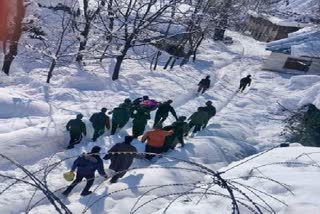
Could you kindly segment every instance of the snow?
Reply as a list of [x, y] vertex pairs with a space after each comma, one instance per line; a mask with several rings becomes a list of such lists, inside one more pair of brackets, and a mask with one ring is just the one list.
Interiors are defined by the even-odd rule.
[[260, 17], [269, 21], [274, 24], [279, 26], [290, 27], [295, 27], [302, 28], [310, 25], [311, 24], [302, 23], [295, 21], [282, 18], [278, 17], [263, 13], [259, 13], [252, 11], [247, 12], [252, 16], [257, 18]]
[[318, 28], [306, 28], [308, 29], [303, 29], [294, 33], [290, 34], [288, 38], [283, 39], [271, 42], [267, 44], [267, 50], [269, 50], [275, 52], [291, 52], [291, 55], [298, 57], [300, 56], [315, 57], [319, 57], [320, 49], [320, 32]]
[[29, 98], [26, 94], [21, 93], [21, 94], [13, 92], [10, 90], [4, 88], [0, 88], [0, 92], [2, 95], [0, 99], [0, 108], [2, 109], [0, 113], [0, 118], [24, 117], [29, 116], [48, 116], [49, 114], [49, 106], [47, 103]]
[[285, 1], [281, 1], [282, 5], [279, 5], [278, 9], [284, 11], [289, 11], [300, 14], [312, 14], [318, 10], [319, 8], [319, 1], [317, 0], [307, 0], [309, 1], [303, 0], [288, 0], [289, 4], [287, 5], [286, 6]]
[[[262, 183], [258, 178], [250, 178], [243, 182], [251, 185], [251, 186], [266, 190], [273, 195], [286, 202], [288, 206], [276, 209], [276, 213], [301, 213], [301, 211], [309, 213], [320, 213], [320, 207], [315, 196], [319, 193], [318, 183], [314, 182], [320, 177], [318, 163], [320, 159], [319, 150], [318, 148], [312, 148], [297, 146], [299, 147], [281, 148], [275, 149], [239, 167], [232, 171], [228, 172], [228, 177], [234, 177], [245, 176], [245, 171], [250, 172], [250, 176], [260, 176], [267, 175], [267, 177], [279, 181], [288, 186], [289, 186], [293, 194], [291, 194], [283, 188], [278, 185], [272, 184], [268, 182]], [[311, 164], [309, 165], [296, 165], [292, 163]], [[278, 207], [275, 200], [274, 208]], [[233, 163], [228, 167], [231, 167], [237, 163]], [[291, 162], [292, 164], [287, 164], [284, 162]]]
[[[91, 142], [92, 130], [88, 120], [91, 114], [106, 106], [110, 111], [128, 97], [132, 99], [145, 95], [160, 101], [172, 99], [179, 116], [188, 116], [208, 100], [212, 100], [217, 109], [217, 114], [209, 123], [208, 127], [192, 138], [187, 138], [185, 147], [170, 151], [168, 155], [177, 158], [197, 162], [213, 170], [223, 171], [242, 162], [243, 164], [223, 174], [223, 178], [228, 179], [244, 176], [249, 177], [238, 181], [266, 192], [288, 204], [288, 207], [266, 196], [268, 202], [277, 213], [316, 213], [320, 212], [320, 207], [317, 200], [319, 189], [319, 171], [316, 167], [279, 164], [264, 167], [253, 171], [251, 175], [263, 175], [291, 186], [294, 196], [280, 185], [249, 176], [251, 169], [266, 164], [296, 160], [305, 163], [313, 162], [305, 155], [295, 159], [304, 153], [319, 152], [318, 148], [310, 148], [297, 145], [287, 148], [278, 148], [265, 153], [260, 153], [285, 141], [281, 135], [284, 116], [278, 102], [290, 109], [296, 109], [309, 102], [320, 108], [320, 85], [318, 76], [292, 76], [288, 74], [280, 74], [261, 70], [261, 63], [268, 54], [265, 50], [265, 44], [233, 32], [227, 32], [235, 41], [232, 47], [210, 41], [205, 41], [199, 51], [197, 62], [169, 70], [162, 70], [166, 58], [160, 58], [159, 68], [155, 71], [150, 71], [148, 62], [144, 60], [126, 60], [122, 68], [119, 81], [111, 82], [109, 66], [115, 63], [110, 60], [99, 66], [89, 64], [80, 70], [77, 66], [60, 67], [56, 69], [50, 86], [43, 84], [47, 75], [40, 68], [35, 68], [29, 73], [24, 73], [18, 62], [14, 65], [21, 72], [14, 72], [9, 82], [4, 81], [0, 86], [1, 97], [0, 130], [0, 150], [33, 172], [53, 163], [65, 160], [51, 171], [47, 178], [49, 188], [54, 191], [65, 187], [68, 183], [63, 180], [62, 173], [68, 171], [74, 159], [83, 152], [88, 151], [95, 145], [103, 146], [103, 153], [116, 143], [122, 141], [124, 136], [131, 133], [130, 123], [116, 135], [111, 137], [107, 134], [96, 142]], [[169, 156], [154, 161], [152, 165], [144, 160], [135, 160], [133, 167], [146, 167], [142, 169], [135, 169], [129, 172], [116, 184], [111, 185], [101, 178], [96, 179], [91, 197], [80, 197], [79, 193], [83, 187], [83, 183], [76, 187], [68, 199], [61, 199], [73, 213], [80, 213], [95, 201], [101, 199], [88, 209], [87, 213], [129, 213], [140, 195], [151, 188], [132, 188], [127, 191], [118, 190], [139, 185], [155, 185], [199, 182], [205, 189], [212, 178], [199, 172], [169, 169], [168, 167], [192, 167], [185, 163], [173, 161]], [[169, 209], [167, 213], [230, 213], [231, 201], [217, 197], [204, 197], [199, 204], [199, 196], [180, 197]], [[24, 213], [35, 188], [19, 183], [0, 195], [0, 205], [1, 213]], [[89, 134], [75, 149], [65, 151], [69, 138], [68, 134], [65, 130], [65, 124], [79, 112], [83, 113]], [[164, 197], [144, 207], [136, 213], [162, 213], [165, 207], [170, 201], [170, 197]], [[171, 186], [150, 192], [137, 206], [160, 195], [179, 192], [189, 188]], [[0, 174], [21, 177], [26, 176], [23, 172], [2, 159], [0, 165]], [[198, 81], [210, 73], [213, 86], [203, 95], [199, 96], [195, 93]], [[38, 203], [30, 213], [52, 213], [56, 212], [49, 202], [45, 200]], [[249, 74], [253, 76], [252, 86], [243, 93], [237, 93], [239, 79]], [[12, 181], [1, 178], [0, 192], [9, 185]], [[143, 151], [144, 145], [136, 139], [133, 144], [139, 151]], [[32, 205], [43, 197], [40, 192], [36, 192]], [[312, 159], [319, 162], [320, 155], [312, 154]], [[241, 207], [242, 213], [250, 213], [245, 208]], [[151, 128], [153, 121], [149, 121], [147, 129]], [[175, 120], [170, 116], [167, 124]], [[41, 179], [43, 172], [35, 174]], [[261, 155], [249, 161], [255, 155]], [[61, 191], [56, 191], [59, 198]], [[260, 200], [248, 193], [257, 201]], [[114, 191], [120, 191], [110, 195]]]

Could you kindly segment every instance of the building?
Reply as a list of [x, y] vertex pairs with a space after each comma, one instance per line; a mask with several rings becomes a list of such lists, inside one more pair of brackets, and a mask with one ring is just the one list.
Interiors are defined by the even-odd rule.
[[281, 19], [274, 16], [269, 15], [261, 13], [261, 14], [251, 11], [249, 11], [248, 16], [246, 23], [246, 31], [249, 31], [253, 38], [254, 38], [259, 41], [269, 42], [285, 38], [287, 38], [289, 33], [295, 32], [308, 25], [308, 24], [287, 20]]
[[301, 31], [291, 34], [290, 34], [288, 38], [268, 43], [266, 50], [271, 51], [271, 54], [264, 64], [262, 69], [269, 70], [290, 73], [294, 73], [298, 74], [305, 73], [320, 74], [320, 29], [315, 30], [315, 29], [311, 27], [307, 29], [302, 29]]

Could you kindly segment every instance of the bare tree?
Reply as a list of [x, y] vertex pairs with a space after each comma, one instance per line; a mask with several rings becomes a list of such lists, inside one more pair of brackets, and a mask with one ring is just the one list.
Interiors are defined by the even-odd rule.
[[107, 43], [106, 45], [100, 59], [100, 62], [102, 62], [106, 55], [106, 53], [111, 43], [113, 38], [112, 34], [114, 29], [115, 15], [113, 8], [114, 6], [114, 0], [110, 0], [108, 1], [107, 12], [107, 16], [109, 23], [108, 25], [105, 25], [105, 23], [100, 13], [100, 18], [105, 27], [106, 31], [107, 29], [106, 36]]
[[[53, 72], [56, 66], [66, 63], [71, 63], [73, 59], [76, 54], [76, 47], [77, 41], [74, 34], [72, 26], [73, 20], [73, 14], [65, 10], [56, 10], [45, 17], [42, 17], [43, 21], [41, 24], [45, 32], [45, 35], [37, 37], [32, 41], [27, 41], [26, 48], [32, 52], [33, 56], [41, 60], [42, 63], [45, 62], [49, 64], [49, 68], [46, 82], [49, 83], [53, 75]], [[77, 4], [77, 0], [72, 0], [68, 5], [66, 0], [64, 4], [71, 8], [75, 8]], [[54, 31], [50, 31], [53, 26], [55, 29]], [[54, 20], [54, 26], [52, 22], [48, 20]]]
[[[120, 46], [119, 51], [115, 54], [116, 62], [114, 67], [112, 79], [117, 80], [118, 79], [121, 66], [131, 48], [142, 46], [150, 43], [152, 41], [164, 37], [160, 32], [155, 30], [156, 26], [165, 21], [166, 23], [165, 17], [170, 8], [174, 8], [179, 0], [163, 0], [159, 1], [149, 0], [113, 0], [113, 11], [108, 11], [108, 13], [117, 18], [113, 24], [113, 29], [112, 38], [118, 40], [111, 45], [118, 47]], [[110, 28], [108, 27], [105, 29], [108, 34], [110, 32]], [[103, 51], [103, 58], [107, 54]]]
[[78, 53], [76, 60], [77, 62], [81, 62], [83, 59], [83, 53], [82, 53], [86, 48], [88, 41], [90, 32], [93, 22], [98, 16], [101, 10], [105, 5], [106, 4], [106, 0], [100, 0], [96, 1], [97, 5], [94, 9], [90, 5], [90, 0], [82, 0], [82, 6], [83, 15], [79, 17], [84, 20], [76, 20], [72, 23], [74, 23], [75, 30], [76, 28], [80, 33], [80, 43]]

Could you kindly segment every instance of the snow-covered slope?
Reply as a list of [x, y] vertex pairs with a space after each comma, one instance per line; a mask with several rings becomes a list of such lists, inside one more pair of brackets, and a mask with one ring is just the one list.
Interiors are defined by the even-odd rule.
[[[235, 40], [235, 45], [227, 46], [207, 40], [200, 50], [197, 62], [172, 70], [162, 70], [150, 71], [148, 62], [142, 61], [126, 61], [121, 72], [120, 80], [114, 83], [110, 79], [110, 73], [107, 66], [115, 62], [109, 61], [102, 67], [95, 67], [88, 64], [85, 70], [79, 71], [77, 67], [58, 68], [50, 86], [44, 84], [45, 76], [40, 69], [34, 69], [29, 75], [17, 72], [11, 78], [1, 77], [0, 89], [7, 92], [4, 103], [11, 108], [16, 108], [13, 98], [27, 99], [39, 103], [30, 107], [23, 115], [15, 114], [0, 116], [0, 148], [2, 152], [18, 161], [31, 171], [35, 171], [62, 159], [72, 157], [71, 159], [64, 161], [51, 171], [46, 178], [49, 188], [57, 193], [68, 184], [62, 177], [62, 173], [68, 170], [75, 157], [95, 145], [101, 145], [105, 151], [131, 133], [130, 123], [118, 134], [112, 137], [106, 136], [95, 143], [90, 141], [92, 130], [87, 118], [94, 112], [105, 106], [111, 109], [128, 97], [133, 98], [144, 95], [160, 100], [173, 99], [178, 115], [188, 116], [208, 100], [212, 100], [218, 111], [217, 116], [213, 118], [208, 127], [193, 138], [187, 138], [185, 147], [169, 152], [169, 156], [197, 162], [214, 170], [220, 169], [231, 163], [273, 147], [284, 141], [281, 137], [283, 115], [277, 102], [289, 108], [296, 108], [308, 102], [320, 105], [318, 89], [320, 85], [314, 76], [305, 76], [293, 77], [287, 74], [283, 74], [261, 71], [261, 62], [268, 53], [264, 51], [265, 45], [230, 31]], [[77, 187], [68, 199], [62, 200], [73, 213], [80, 213], [97, 200], [94, 206], [87, 209], [87, 213], [129, 213], [138, 197], [154, 185], [179, 183], [206, 182], [207, 178], [197, 172], [172, 169], [167, 167], [186, 167], [185, 163], [172, 161], [168, 158], [161, 158], [151, 165], [143, 160], [136, 160], [133, 167], [146, 167], [146, 169], [137, 169], [129, 172], [116, 184], [111, 185], [99, 178], [93, 187], [95, 191], [92, 196], [80, 198], [79, 192], [83, 186]], [[315, 177], [319, 176], [313, 168], [290, 168], [277, 165], [263, 173], [285, 183], [292, 177], [300, 178], [289, 181], [293, 192], [297, 191], [298, 196], [293, 196], [279, 187], [253, 178], [240, 181], [259, 188], [286, 202], [289, 206], [266, 199], [278, 213], [293, 213], [307, 203], [310, 213], [318, 213], [319, 207], [315, 201], [307, 200], [307, 195], [312, 186], [308, 180], [303, 178], [302, 172]], [[34, 187], [20, 183], [1, 193], [13, 180], [0, 178], [0, 213], [23, 213], [29, 205], [33, 206], [43, 195], [39, 192], [34, 192]], [[273, 150], [223, 175], [226, 180], [238, 176], [248, 176], [249, 171], [255, 166], [281, 161], [287, 161], [300, 155], [317, 149], [298, 147]], [[197, 205], [198, 197], [178, 199], [167, 213], [209, 213], [230, 213], [231, 203], [227, 200], [205, 198]], [[65, 123], [79, 112], [83, 113], [89, 130], [88, 136], [76, 149], [65, 151], [69, 135], [64, 130]], [[172, 198], [164, 197], [144, 207], [136, 213], [162, 213], [164, 208]], [[23, 178], [25, 174], [1, 158], [0, 167], [0, 174]], [[211, 75], [213, 82], [212, 87], [203, 95], [199, 96], [195, 93], [198, 81], [207, 74]], [[252, 86], [243, 93], [236, 93], [240, 78], [252, 73], [253, 79]], [[30, 213], [55, 213], [54, 208], [45, 200], [36, 204]], [[144, 200], [179, 191], [178, 187], [162, 188], [148, 194]], [[133, 188], [104, 198], [108, 193], [137, 185], [152, 185], [144, 189]], [[136, 140], [133, 144], [143, 152], [143, 144]], [[35, 174], [41, 179], [46, 171]], [[312, 191], [310, 197], [316, 197], [318, 191]], [[34, 196], [32, 203], [28, 201]], [[242, 207], [244, 213], [249, 212]], [[151, 120], [148, 129], [153, 124]], [[172, 122], [173, 118], [166, 122]]]

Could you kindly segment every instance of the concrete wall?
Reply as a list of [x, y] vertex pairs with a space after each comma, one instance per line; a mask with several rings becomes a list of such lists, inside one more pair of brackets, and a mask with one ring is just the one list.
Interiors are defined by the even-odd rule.
[[284, 68], [284, 66], [286, 62], [289, 57], [292, 58], [304, 60], [311, 60], [312, 62], [311, 66], [309, 67], [308, 74], [310, 73], [315, 74], [320, 74], [320, 58], [316, 58], [298, 57], [294, 57], [290, 55], [286, 54], [272, 52], [270, 56], [268, 58], [264, 63], [263, 65], [263, 69], [268, 70], [276, 71], [281, 72], [291, 73], [304, 74], [304, 72], [302, 71]]

